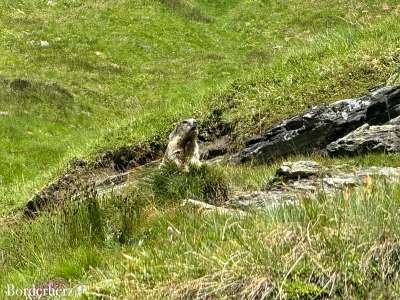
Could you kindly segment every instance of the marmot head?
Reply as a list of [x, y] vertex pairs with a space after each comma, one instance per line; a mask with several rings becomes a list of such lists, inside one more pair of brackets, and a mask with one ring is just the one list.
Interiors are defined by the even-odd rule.
[[178, 123], [176, 127], [171, 133], [169, 136], [169, 140], [171, 141], [178, 138], [180, 141], [185, 142], [190, 140], [194, 140], [196, 139], [198, 135], [198, 131], [197, 122], [195, 119], [187, 119]]

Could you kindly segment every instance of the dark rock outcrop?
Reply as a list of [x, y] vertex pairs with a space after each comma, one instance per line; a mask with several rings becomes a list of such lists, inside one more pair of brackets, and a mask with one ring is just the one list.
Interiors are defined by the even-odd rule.
[[367, 124], [364, 124], [356, 130], [332, 143], [327, 146], [328, 152], [333, 155], [356, 155], [371, 152], [385, 152], [389, 153], [394, 152], [400, 152], [400, 125], [391, 125], [371, 126]]
[[220, 137], [217, 138], [213, 141], [204, 142], [199, 144], [200, 150], [200, 156], [201, 160], [208, 160], [225, 155], [228, 151], [230, 140], [229, 134], [224, 136]]
[[201, 160], [210, 160], [219, 157], [228, 153], [230, 147], [231, 141], [232, 126], [230, 123], [223, 119], [223, 110], [218, 108], [211, 111], [204, 119], [200, 121], [198, 140], [200, 149], [200, 156]]
[[364, 124], [375, 125], [381, 125], [400, 115], [400, 87], [385, 87], [374, 91], [369, 95], [353, 99], [340, 100], [329, 105], [320, 106], [313, 108], [309, 111], [301, 115], [290, 118], [271, 128], [262, 135], [251, 139], [246, 144], [246, 148], [233, 156], [231, 160], [236, 163], [249, 161], [260, 162], [267, 162], [279, 157], [299, 153], [306, 153], [323, 150], [329, 144], [343, 137], [357, 128]]
[[386, 167], [368, 167], [349, 170], [349, 166], [339, 165], [328, 168], [324, 167], [313, 161], [298, 161], [296, 162], [286, 162], [277, 169], [275, 177], [266, 184], [264, 189], [248, 193], [241, 193], [232, 198], [230, 202], [230, 206], [243, 209], [246, 208], [267, 209], [268, 210], [280, 206], [291, 205], [306, 197], [314, 197], [321, 194], [329, 196], [333, 196], [339, 191], [349, 188], [361, 185], [367, 182], [369, 178], [383, 178], [388, 181], [395, 181], [400, 179], [400, 168]]

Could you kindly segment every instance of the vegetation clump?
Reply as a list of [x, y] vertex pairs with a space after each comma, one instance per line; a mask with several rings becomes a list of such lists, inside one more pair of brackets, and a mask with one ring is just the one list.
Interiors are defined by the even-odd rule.
[[168, 163], [152, 174], [152, 187], [156, 202], [161, 203], [167, 203], [174, 201], [182, 200], [188, 198], [194, 198], [212, 204], [222, 204], [228, 200], [229, 192], [229, 185], [223, 172], [219, 169], [205, 164], [198, 166], [191, 165], [186, 173], [180, 169], [173, 163]]

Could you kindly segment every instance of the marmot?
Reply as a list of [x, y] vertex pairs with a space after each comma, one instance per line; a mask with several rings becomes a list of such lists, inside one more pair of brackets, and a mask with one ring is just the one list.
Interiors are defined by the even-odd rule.
[[179, 168], [183, 168], [184, 170], [188, 170], [189, 165], [200, 165], [200, 159], [199, 148], [197, 140], [198, 136], [198, 130], [197, 123], [195, 119], [187, 119], [178, 123], [174, 130], [173, 130], [169, 136], [169, 141], [163, 160], [162, 165], [169, 161], [174, 162]]

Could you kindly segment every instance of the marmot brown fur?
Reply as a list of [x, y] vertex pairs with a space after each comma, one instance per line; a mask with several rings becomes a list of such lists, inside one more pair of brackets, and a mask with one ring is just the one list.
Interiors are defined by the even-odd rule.
[[180, 168], [187, 170], [190, 165], [200, 165], [200, 159], [199, 148], [197, 140], [198, 136], [198, 130], [197, 123], [195, 119], [187, 119], [178, 123], [176, 127], [169, 136], [169, 141], [163, 160], [162, 165], [169, 161], [173, 162]]

